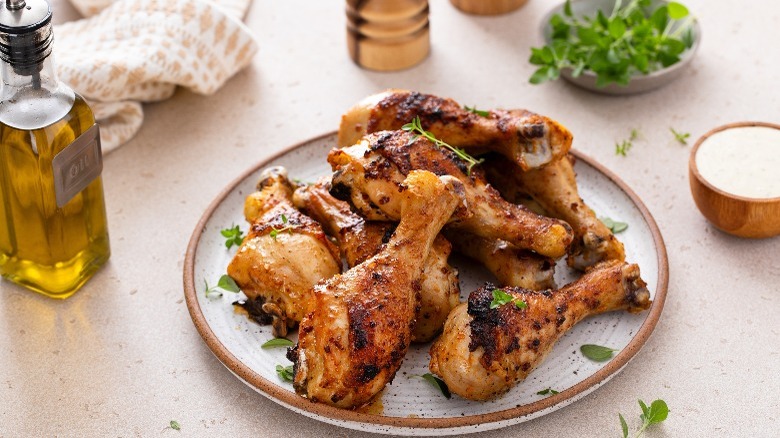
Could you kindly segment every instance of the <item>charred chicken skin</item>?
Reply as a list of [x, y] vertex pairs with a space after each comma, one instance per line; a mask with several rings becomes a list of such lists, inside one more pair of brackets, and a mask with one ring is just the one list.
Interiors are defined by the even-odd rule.
[[565, 127], [546, 117], [523, 110], [491, 110], [486, 118], [463, 108], [460, 104], [453, 100], [406, 90], [392, 89], [367, 97], [342, 116], [338, 140], [340, 146], [349, 146], [358, 142], [365, 134], [379, 131], [400, 129], [404, 124], [411, 122], [416, 117], [420, 117], [423, 128], [431, 132], [438, 138], [456, 147], [463, 148], [473, 154], [494, 150], [524, 169], [538, 168], [565, 155], [571, 147], [572, 135]]
[[537, 215], [526, 208], [503, 200], [497, 191], [487, 184], [480, 169], [474, 168], [469, 174], [465, 163], [449, 150], [437, 146], [426, 139], [404, 131], [384, 131], [367, 135], [357, 145], [331, 151], [328, 160], [334, 172], [331, 192], [336, 198], [349, 201], [368, 220], [398, 220], [401, 211], [399, 194], [403, 192], [401, 182], [411, 170], [426, 170], [439, 175], [452, 175], [464, 184], [467, 207], [462, 205], [457, 209], [449, 228], [466, 231], [487, 238], [505, 240], [520, 248], [532, 250], [544, 256], [556, 258], [563, 256], [572, 238], [571, 229], [565, 222]]
[[258, 191], [250, 195], [245, 202], [245, 215], [251, 224], [248, 234], [227, 268], [227, 272], [249, 299], [258, 302], [264, 313], [272, 317], [275, 336], [284, 336], [307, 312], [310, 290], [313, 285], [340, 272], [341, 263], [338, 250], [329, 240], [318, 223], [296, 210], [292, 203], [293, 188], [287, 178], [286, 169], [279, 167], [272, 167], [263, 172], [257, 187]]
[[529, 195], [551, 216], [566, 221], [573, 228], [574, 240], [570, 248], [567, 263], [573, 268], [584, 270], [602, 261], [610, 260], [625, 261], [625, 253], [623, 245], [599, 219], [590, 207], [580, 198], [572, 164], [573, 157], [568, 156], [543, 168], [523, 172], [516, 166], [497, 157], [487, 160], [484, 165], [488, 178], [498, 189], [505, 198], [512, 202], [522, 203], [525, 196]]
[[[295, 205], [321, 224], [327, 233], [335, 239], [349, 267], [353, 267], [378, 253], [388, 241], [396, 227], [396, 223], [384, 222], [369, 222], [351, 211], [347, 203], [334, 198], [329, 194], [330, 184], [329, 179], [296, 190], [293, 197]], [[447, 260], [451, 251], [451, 244], [439, 234], [435, 239], [425, 262], [420, 280], [421, 288], [421, 301], [412, 335], [413, 342], [428, 342], [441, 332], [445, 320], [451, 309], [459, 303], [460, 290], [457, 270], [449, 265]]]
[[538, 366], [563, 334], [586, 316], [617, 310], [637, 312], [647, 309], [651, 304], [649, 291], [642, 280], [637, 266], [615, 261], [596, 266], [578, 280], [558, 290], [532, 291], [520, 288], [502, 288], [506, 292], [526, 303], [527, 307], [522, 310], [511, 302], [491, 309], [493, 287], [489, 284], [472, 293], [467, 301], [454, 309], [445, 324], [444, 334], [431, 346], [430, 370], [444, 380], [452, 392], [471, 400], [488, 400], [506, 392]]
[[287, 354], [294, 363], [294, 387], [296, 392], [312, 400], [343, 408], [359, 407], [369, 401], [393, 379], [408, 349], [420, 296], [420, 278], [425, 260], [438, 233], [462, 199], [456, 192], [462, 192], [459, 182], [449, 177], [440, 178], [429, 172], [410, 172], [402, 184], [401, 205], [401, 220], [392, 237], [379, 253], [342, 274], [317, 284], [313, 289], [313, 306], [300, 324], [298, 345]]

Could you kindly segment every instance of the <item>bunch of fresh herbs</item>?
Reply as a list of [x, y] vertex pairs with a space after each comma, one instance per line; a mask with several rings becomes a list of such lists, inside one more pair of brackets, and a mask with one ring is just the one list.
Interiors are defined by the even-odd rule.
[[576, 17], [572, 12], [570, 0], [566, 0], [562, 15], [556, 14], [550, 19], [551, 35], [549, 45], [539, 48], [533, 48], [529, 61], [539, 67], [531, 77], [530, 82], [535, 84], [557, 79], [562, 69], [572, 69], [571, 75], [578, 78], [586, 69], [596, 73], [597, 86], [603, 87], [611, 83], [627, 85], [633, 75], [650, 73], [679, 62], [684, 51], [693, 46], [694, 38], [692, 24], [694, 20], [685, 6], [676, 2], [661, 3], [654, 9], [652, 0], [630, 0], [624, 5], [622, 0], [616, 0], [613, 10], [608, 14], [600, 10], [593, 16]]

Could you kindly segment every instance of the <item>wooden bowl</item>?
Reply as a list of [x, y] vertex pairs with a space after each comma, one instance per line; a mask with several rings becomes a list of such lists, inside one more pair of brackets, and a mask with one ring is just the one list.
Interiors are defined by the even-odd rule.
[[[772, 128], [780, 131], [780, 125], [760, 122], [739, 122], [725, 125], [715, 128], [698, 139], [691, 152], [689, 162], [689, 178], [691, 191], [695, 202], [699, 210], [714, 226], [727, 233], [741, 237], [750, 238], [764, 238], [780, 235], [780, 196], [768, 198], [752, 198], [736, 195], [716, 187], [702, 176], [697, 165], [697, 153], [701, 145], [712, 135], [728, 129], [747, 127], [763, 127]], [[780, 148], [780, 142], [775, 146]]]

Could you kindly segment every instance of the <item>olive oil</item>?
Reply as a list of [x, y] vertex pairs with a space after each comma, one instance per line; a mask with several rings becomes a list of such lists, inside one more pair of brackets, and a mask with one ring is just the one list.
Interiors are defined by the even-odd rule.
[[73, 106], [64, 118], [43, 128], [28, 130], [0, 124], [0, 193], [3, 201], [0, 205], [0, 268], [4, 277], [49, 296], [64, 298], [76, 291], [108, 258], [110, 253], [102, 181], [100, 176], [61, 207], [57, 207], [52, 166], [52, 159], [94, 124], [93, 113], [81, 97], [76, 97]]
[[0, 273], [5, 278], [51, 297], [66, 298], [80, 288], [109, 257], [110, 252], [101, 174], [102, 166], [99, 133], [92, 111], [83, 99], [57, 79], [51, 55], [51, 8], [45, 0], [7, 0], [0, 8], [0, 66], [2, 81], [0, 88]]

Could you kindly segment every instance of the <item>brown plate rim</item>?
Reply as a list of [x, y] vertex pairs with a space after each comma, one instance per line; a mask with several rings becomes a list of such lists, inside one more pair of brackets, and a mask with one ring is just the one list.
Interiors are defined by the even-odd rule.
[[183, 271], [184, 292], [188, 310], [196, 328], [213, 354], [231, 371], [248, 384], [268, 397], [297, 409], [334, 420], [403, 428], [451, 429], [505, 421], [534, 414], [551, 408], [556, 405], [576, 398], [622, 369], [643, 346], [653, 331], [659, 319], [665, 302], [668, 284], [668, 262], [665, 244], [656, 222], [637, 194], [613, 173], [587, 155], [575, 150], [570, 151], [577, 160], [582, 160], [603, 174], [623, 191], [640, 211], [651, 231], [657, 252], [658, 278], [654, 300], [642, 325], [626, 347], [622, 350], [607, 364], [592, 376], [559, 393], [535, 402], [517, 407], [485, 414], [446, 418], [419, 418], [389, 417], [341, 409], [322, 404], [314, 403], [285, 389], [261, 376], [236, 358], [219, 340], [210, 328], [198, 303], [194, 277], [194, 261], [198, 245], [207, 223], [216, 209], [228, 195], [250, 175], [274, 160], [307, 144], [337, 135], [334, 131], [295, 144], [260, 162], [244, 172], [221, 191], [208, 207], [197, 224], [187, 247]]

